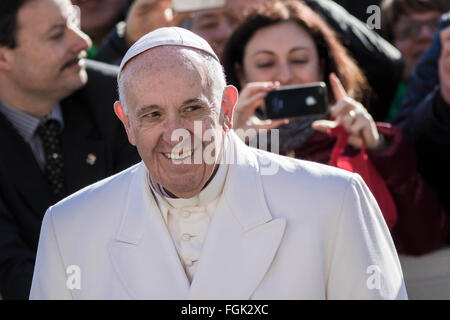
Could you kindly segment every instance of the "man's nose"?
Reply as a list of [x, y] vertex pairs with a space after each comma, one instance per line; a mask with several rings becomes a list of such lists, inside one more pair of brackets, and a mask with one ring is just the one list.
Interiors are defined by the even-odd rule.
[[74, 27], [70, 28], [69, 27], [70, 37], [70, 42], [71, 40], [70, 47], [72, 52], [77, 53], [81, 52], [81, 51], [89, 49], [92, 45], [92, 42], [88, 35], [83, 32], [78, 28]]
[[191, 139], [189, 131], [185, 128], [178, 117], [172, 117], [164, 122], [164, 127], [162, 136], [162, 140], [169, 145], [174, 146], [183, 141], [186, 143], [189, 143]]
[[430, 39], [430, 42], [433, 37], [435, 30], [436, 29], [426, 24], [423, 24], [420, 28], [418, 36], [418, 39]]

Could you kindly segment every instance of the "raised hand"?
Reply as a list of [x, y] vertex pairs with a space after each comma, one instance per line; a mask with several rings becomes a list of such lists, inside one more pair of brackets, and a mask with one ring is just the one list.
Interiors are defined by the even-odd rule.
[[279, 82], [270, 82], [255, 82], [249, 83], [241, 90], [239, 98], [234, 110], [233, 121], [233, 128], [243, 130], [254, 129], [256, 134], [261, 129], [269, 130], [277, 128], [280, 126], [289, 122], [287, 119], [270, 120], [261, 120], [255, 116], [255, 110], [259, 107], [263, 106], [264, 99], [269, 92], [281, 86]]
[[127, 25], [125, 35], [125, 39], [128, 45], [130, 46], [140, 38], [140, 37], [153, 30], [161, 27], [174, 26], [178, 25], [183, 18], [187, 17], [187, 14], [183, 13], [177, 14], [173, 14], [171, 8], [171, 0], [136, 0], [131, 7], [128, 13], [126, 21]]
[[384, 148], [384, 139], [381, 138], [376, 127], [376, 125], [372, 117], [364, 107], [362, 104], [356, 101], [349, 96], [336, 75], [333, 72], [330, 76], [330, 82], [336, 102], [330, 109], [331, 117], [332, 120], [318, 120], [312, 123], [312, 127], [318, 131], [325, 132], [337, 126], [342, 125], [349, 135], [348, 144], [360, 149], [364, 138], [365, 145], [368, 150], [380, 150]]

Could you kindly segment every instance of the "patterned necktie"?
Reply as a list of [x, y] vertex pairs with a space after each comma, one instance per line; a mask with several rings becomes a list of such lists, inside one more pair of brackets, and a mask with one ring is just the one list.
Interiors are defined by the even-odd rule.
[[64, 175], [64, 168], [61, 143], [61, 132], [60, 123], [53, 119], [49, 119], [40, 125], [37, 129], [37, 133], [40, 137], [42, 141], [44, 149], [46, 163], [44, 173], [51, 190], [56, 199], [59, 200], [65, 196]]

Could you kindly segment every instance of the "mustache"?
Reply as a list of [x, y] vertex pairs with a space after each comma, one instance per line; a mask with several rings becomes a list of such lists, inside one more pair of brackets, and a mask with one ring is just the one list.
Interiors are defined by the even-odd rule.
[[62, 71], [66, 68], [69, 67], [74, 64], [78, 63], [79, 60], [84, 59], [87, 57], [87, 53], [84, 51], [82, 51], [79, 55], [68, 60], [61, 66], [60, 71]]

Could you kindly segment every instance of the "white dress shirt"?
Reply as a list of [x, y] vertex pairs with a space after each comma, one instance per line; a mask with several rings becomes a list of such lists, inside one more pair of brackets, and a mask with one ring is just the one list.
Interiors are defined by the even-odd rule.
[[46, 163], [44, 147], [41, 139], [37, 133], [37, 128], [43, 123], [50, 119], [57, 120], [63, 129], [64, 125], [64, 122], [61, 108], [59, 104], [46, 116], [42, 118], [38, 118], [14, 108], [9, 107], [0, 103], [0, 111], [9, 121], [26, 142], [28, 143], [39, 166], [43, 171]]

